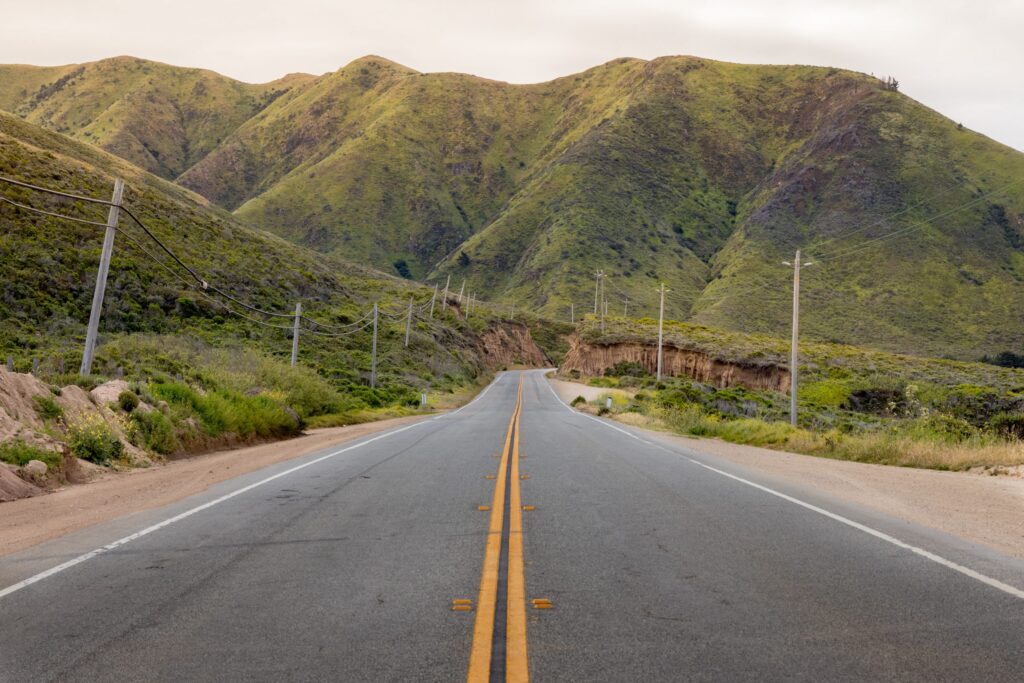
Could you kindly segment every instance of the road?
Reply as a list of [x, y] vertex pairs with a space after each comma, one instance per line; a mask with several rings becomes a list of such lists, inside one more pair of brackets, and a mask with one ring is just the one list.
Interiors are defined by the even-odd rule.
[[658, 437], [574, 412], [557, 399], [541, 372], [503, 373], [476, 401], [458, 411], [239, 477], [179, 503], [117, 520], [0, 560], [0, 681], [408, 681], [515, 680], [555, 681], [798, 680], [1022, 680], [1024, 668], [1024, 567], [1020, 562], [945, 535], [844, 504], [816, 492], [778, 485], [715, 458], [660, 441]]

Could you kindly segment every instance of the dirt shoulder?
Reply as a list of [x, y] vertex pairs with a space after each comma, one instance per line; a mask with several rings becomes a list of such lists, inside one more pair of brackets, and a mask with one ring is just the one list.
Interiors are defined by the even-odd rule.
[[[944, 532], [1024, 560], [1024, 478], [896, 467], [822, 458], [730, 443], [713, 439], [701, 439], [656, 431], [658, 436], [690, 449], [720, 458], [781, 481], [811, 488], [835, 497], [900, 519]], [[588, 387], [575, 383], [551, 379], [552, 385], [563, 400], [569, 401]]]
[[245, 448], [215, 452], [120, 473], [110, 472], [87, 484], [70, 486], [47, 495], [0, 503], [0, 556], [8, 555], [67, 534], [132, 513], [169, 504], [202, 491], [214, 484], [284, 461], [423, 419], [425, 416], [411, 416], [349, 426], [312, 430], [302, 437]]

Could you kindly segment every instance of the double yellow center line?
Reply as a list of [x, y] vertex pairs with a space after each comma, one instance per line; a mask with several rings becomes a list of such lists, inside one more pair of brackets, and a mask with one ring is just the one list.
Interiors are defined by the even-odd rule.
[[528, 681], [525, 590], [523, 559], [522, 510], [519, 464], [519, 435], [522, 404], [523, 379], [520, 375], [515, 407], [508, 426], [493, 495], [483, 567], [479, 592], [467, 681], [471, 683], [482, 683], [491, 681], [493, 646], [500, 577], [507, 488], [509, 515], [505, 608], [505, 681]]

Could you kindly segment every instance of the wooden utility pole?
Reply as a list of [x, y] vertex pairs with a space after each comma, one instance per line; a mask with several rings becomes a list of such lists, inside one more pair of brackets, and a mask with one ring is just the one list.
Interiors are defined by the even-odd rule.
[[444, 293], [442, 299], [442, 315], [446, 310], [448, 299], [447, 300], [448, 295], [451, 276], [449, 274], [446, 281], [446, 285], [444, 289]]
[[575, 325], [574, 307], [574, 303], [570, 304], [571, 323]]
[[463, 301], [463, 296], [466, 282], [464, 278], [462, 285], [461, 285], [457, 300], [461, 307], [461, 305]]
[[801, 266], [809, 266], [813, 263], [801, 263], [801, 252], [797, 249], [793, 262], [782, 262], [786, 265], [792, 266], [794, 271], [793, 286], [792, 320], [791, 341], [790, 374], [791, 387], [790, 420], [792, 426], [797, 426], [798, 416], [798, 350], [799, 326], [800, 280]]
[[411, 296], [410, 298], [408, 307], [407, 322], [405, 333], [405, 339], [404, 346], [408, 348], [411, 326], [412, 315], [413, 309], [413, 299]]
[[378, 304], [375, 302], [373, 310], [373, 333], [372, 342], [371, 365], [371, 373], [370, 384], [371, 388], [375, 388], [376, 384], [377, 349], [378, 321]]
[[295, 367], [297, 363], [298, 350], [301, 315], [301, 302], [297, 302], [295, 312], [293, 328], [291, 366]]
[[661, 283], [659, 289], [660, 297], [659, 314], [658, 337], [657, 360], [656, 381], [660, 382], [662, 378], [663, 364], [663, 331], [664, 309], [664, 297], [666, 290], [664, 283]]
[[438, 286], [436, 283], [435, 285], [431, 301], [430, 312], [429, 316], [432, 320], [436, 298], [438, 291]]
[[119, 216], [119, 211], [122, 201], [124, 182], [118, 177], [115, 182], [101, 255], [97, 276], [80, 372], [83, 376], [91, 374], [92, 366], [98, 333], [98, 327], [102, 310], [105, 291], [114, 242]]

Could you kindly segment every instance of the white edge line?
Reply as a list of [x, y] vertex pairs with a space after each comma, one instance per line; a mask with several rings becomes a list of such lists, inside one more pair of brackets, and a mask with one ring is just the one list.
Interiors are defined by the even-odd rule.
[[[330, 453], [261, 480], [191, 509], [101, 547], [60, 564], [0, 590], [0, 599], [56, 574], [101, 555], [191, 516], [277, 479], [336, 456], [374, 442], [422, 425], [429, 421], [425, 420], [414, 424], [392, 430]], [[503, 374], [490, 383], [474, 400], [454, 412], [432, 418], [432, 420], [452, 415], [480, 399], [505, 375]]]
[[437, 416], [430, 419], [435, 420], [456, 415], [463, 410], [471, 406], [484, 397], [490, 389], [509, 373], [505, 372], [497, 377], [479, 394], [470, 402], [462, 406], [454, 411]]
[[0, 590], [0, 599], [40, 581], [159, 530], [270, 482], [341, 454], [427, 423], [423, 421], [384, 433], [296, 466], [236, 490], [129, 535], [18, 582]]
[[[644, 443], [658, 447], [674, 455], [682, 457], [696, 465], [784, 500], [863, 532], [898, 547], [909, 551], [924, 558], [1020, 599], [1024, 599], [1024, 591], [919, 547], [905, 542], [888, 534], [812, 504], [706, 464], [688, 456], [682, 455], [660, 444], [644, 441]], [[639, 437], [605, 421], [575, 410], [561, 399], [548, 380], [547, 385], [557, 400], [575, 414], [589, 418], [613, 430], [624, 433], [642, 441]]]

